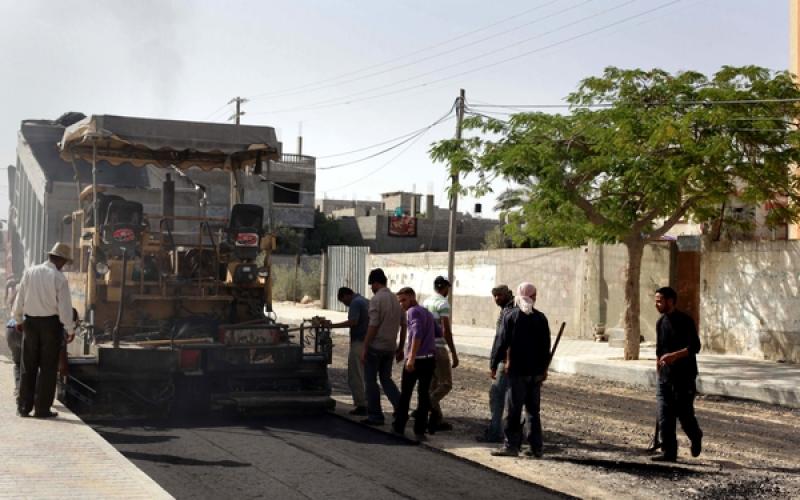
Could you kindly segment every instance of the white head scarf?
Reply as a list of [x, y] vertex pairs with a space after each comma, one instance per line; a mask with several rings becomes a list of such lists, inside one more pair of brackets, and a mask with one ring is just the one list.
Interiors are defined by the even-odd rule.
[[516, 295], [514, 298], [515, 304], [523, 313], [527, 315], [532, 313], [535, 302], [536, 288], [532, 283], [524, 282], [518, 286]]

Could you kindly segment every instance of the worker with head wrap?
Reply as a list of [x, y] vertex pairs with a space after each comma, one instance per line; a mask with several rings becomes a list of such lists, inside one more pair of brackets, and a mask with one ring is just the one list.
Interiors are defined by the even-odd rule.
[[508, 380], [507, 401], [508, 409], [506, 419], [504, 445], [491, 453], [496, 456], [518, 456], [522, 442], [522, 432], [521, 415], [524, 406], [528, 428], [526, 439], [530, 447], [524, 454], [531, 457], [541, 457], [543, 450], [542, 431], [540, 417], [540, 397], [541, 385], [546, 376], [550, 352], [550, 331], [546, 316], [534, 307], [537, 293], [535, 285], [525, 282], [519, 285], [514, 301], [514, 307], [504, 315], [500, 343], [493, 360], [493, 366], [498, 366], [502, 360]]

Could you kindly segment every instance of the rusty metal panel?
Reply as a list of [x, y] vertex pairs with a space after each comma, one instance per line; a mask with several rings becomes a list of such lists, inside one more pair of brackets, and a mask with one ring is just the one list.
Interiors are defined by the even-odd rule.
[[327, 289], [322, 293], [326, 293], [327, 303], [327, 309], [345, 312], [346, 307], [336, 299], [339, 287], [348, 287], [366, 297], [367, 282], [367, 260], [369, 253], [369, 247], [329, 246], [327, 252]]

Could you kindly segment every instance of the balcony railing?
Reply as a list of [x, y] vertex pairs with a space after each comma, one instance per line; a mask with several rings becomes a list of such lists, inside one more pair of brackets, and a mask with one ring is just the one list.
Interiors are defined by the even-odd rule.
[[274, 160], [273, 164], [279, 167], [283, 166], [289, 168], [295, 168], [311, 170], [315, 170], [316, 164], [316, 159], [310, 156], [294, 154], [282, 154], [280, 160]]

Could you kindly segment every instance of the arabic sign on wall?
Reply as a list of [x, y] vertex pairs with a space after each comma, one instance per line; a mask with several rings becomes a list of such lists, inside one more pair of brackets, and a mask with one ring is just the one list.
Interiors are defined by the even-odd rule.
[[417, 218], [409, 216], [389, 216], [388, 233], [390, 236], [405, 237], [417, 237]]

